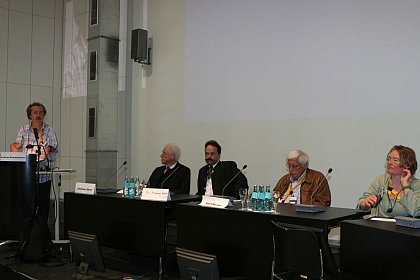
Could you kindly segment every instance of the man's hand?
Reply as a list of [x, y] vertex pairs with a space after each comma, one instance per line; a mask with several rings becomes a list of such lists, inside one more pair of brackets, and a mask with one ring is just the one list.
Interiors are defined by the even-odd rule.
[[18, 143], [14, 143], [10, 144], [9, 148], [11, 152], [17, 152], [22, 148], [22, 144]]

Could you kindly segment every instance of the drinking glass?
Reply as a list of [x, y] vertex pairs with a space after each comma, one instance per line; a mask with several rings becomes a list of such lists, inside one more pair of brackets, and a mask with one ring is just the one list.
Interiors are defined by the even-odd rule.
[[273, 209], [275, 213], [278, 213], [278, 208], [277, 206], [281, 199], [281, 193], [278, 191], [273, 191], [272, 196], [272, 201]]
[[242, 210], [246, 211], [248, 208], [248, 189], [246, 188], [240, 188], [239, 191], [239, 195], [241, 202], [241, 210]]

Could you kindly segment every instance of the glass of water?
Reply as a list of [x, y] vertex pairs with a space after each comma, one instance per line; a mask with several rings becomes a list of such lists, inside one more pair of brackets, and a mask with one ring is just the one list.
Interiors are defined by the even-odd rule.
[[279, 191], [273, 191], [272, 196], [272, 201], [273, 209], [275, 213], [278, 213], [278, 209], [277, 204], [281, 202], [281, 195]]
[[246, 211], [248, 208], [248, 189], [246, 188], [240, 188], [239, 191], [239, 195], [241, 202], [241, 210], [242, 210]]

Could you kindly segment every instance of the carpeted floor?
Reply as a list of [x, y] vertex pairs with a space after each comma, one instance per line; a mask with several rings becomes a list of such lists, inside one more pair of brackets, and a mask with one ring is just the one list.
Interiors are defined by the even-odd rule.
[[[68, 243], [56, 243], [53, 248], [52, 255], [46, 262], [40, 263], [25, 263], [15, 257], [17, 244], [12, 244], [0, 246], [0, 279], [40, 279], [44, 280], [91, 279], [143, 279], [147, 280], [158, 279], [158, 259], [154, 258], [149, 258], [129, 253], [129, 252], [102, 247], [102, 254], [106, 270], [104, 274], [90, 270], [86, 276], [79, 273], [75, 264], [70, 262], [70, 251]], [[180, 279], [175, 254], [169, 254], [164, 263], [164, 279], [173, 280]], [[52, 237], [54, 240], [54, 223], [55, 219], [54, 215], [55, 211], [53, 202], [51, 202], [49, 225]], [[61, 213], [60, 226], [60, 238], [63, 239], [64, 224], [63, 217]], [[64, 213], [63, 201], [61, 199], [60, 204], [60, 212]], [[175, 250], [168, 247], [170, 252]]]
[[[82, 275], [76, 268], [75, 264], [70, 262], [70, 256], [68, 244], [54, 244], [54, 248], [51, 256], [45, 262], [39, 263], [26, 263], [15, 257], [16, 245], [5, 245], [0, 247], [0, 279], [41, 279], [50, 280], [85, 279], [158, 279], [158, 260], [154, 258], [147, 258], [122, 251], [109, 248], [102, 248], [103, 258], [106, 270], [105, 272], [96, 272], [90, 269], [87, 275]], [[165, 263], [166, 272], [163, 279], [179, 279], [179, 274], [177, 270], [176, 259], [174, 255], [169, 255]]]

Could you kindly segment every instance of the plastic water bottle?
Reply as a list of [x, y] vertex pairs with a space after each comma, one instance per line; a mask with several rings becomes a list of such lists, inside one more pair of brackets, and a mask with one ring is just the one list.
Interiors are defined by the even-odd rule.
[[133, 176], [131, 176], [130, 179], [129, 185], [128, 196], [132, 198], [135, 196], [134, 180]]
[[125, 176], [125, 178], [123, 188], [123, 196], [128, 196], [129, 190], [129, 183], [128, 176]]
[[253, 211], [257, 210], [257, 204], [258, 196], [257, 185], [254, 185], [252, 194], [251, 195], [251, 210]]
[[257, 210], [261, 211], [265, 211], [265, 197], [264, 186], [262, 185], [260, 185], [258, 191], [258, 197]]
[[267, 211], [271, 211], [273, 208], [272, 199], [272, 195], [270, 190], [270, 186], [268, 185], [266, 186], [265, 199], [265, 210]]

